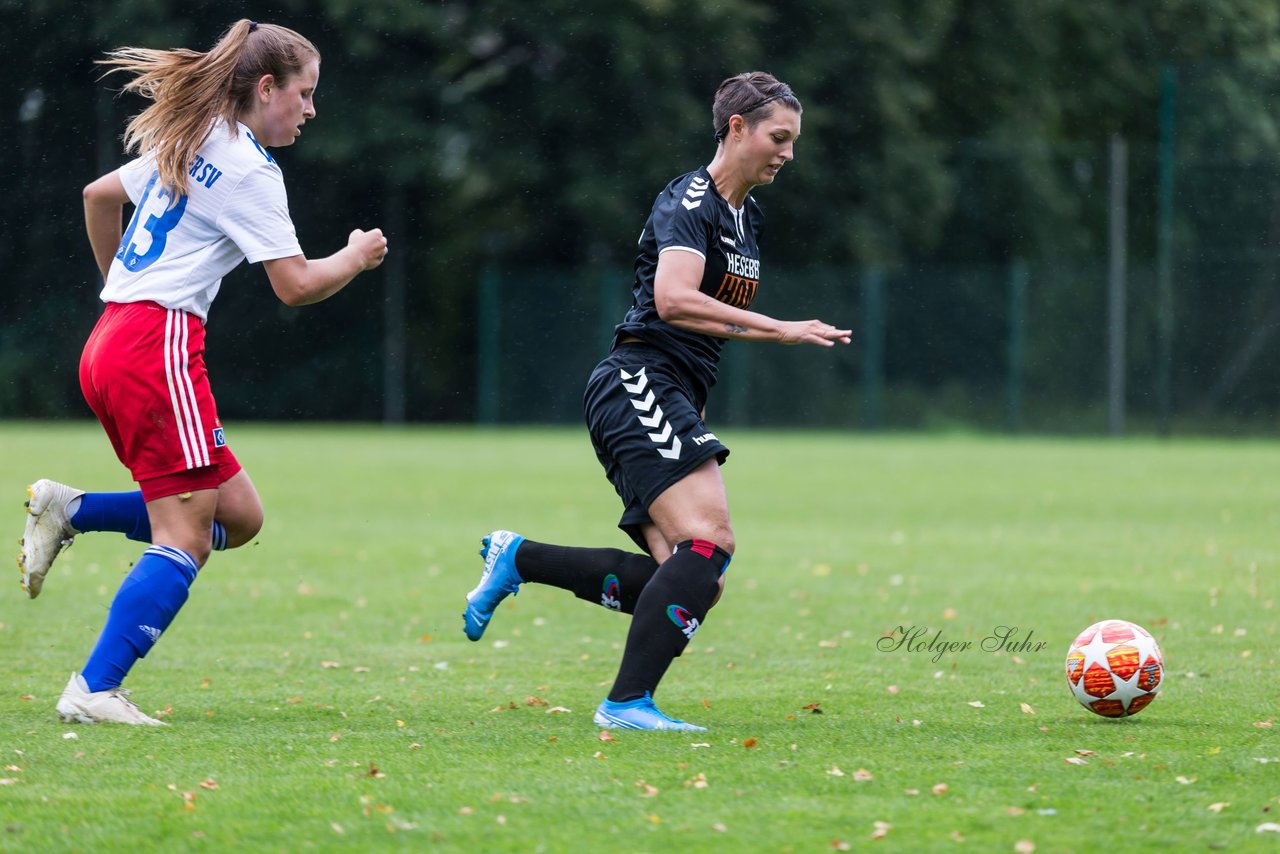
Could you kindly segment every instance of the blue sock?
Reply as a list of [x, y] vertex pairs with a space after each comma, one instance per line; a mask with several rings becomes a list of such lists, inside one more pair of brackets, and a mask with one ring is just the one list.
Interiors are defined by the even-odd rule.
[[128, 539], [150, 543], [151, 531], [145, 502], [140, 491], [110, 493], [86, 493], [80, 497], [80, 506], [68, 521], [79, 532], [102, 531], [122, 532]]
[[[86, 493], [79, 498], [79, 507], [69, 520], [73, 528], [80, 532], [95, 532], [106, 531], [123, 533], [129, 539], [147, 543], [151, 543], [151, 530], [145, 502], [140, 491], [113, 493]], [[226, 550], [226, 529], [216, 520], [213, 524], [212, 545], [213, 550]]]
[[123, 582], [113, 601], [103, 630], [81, 673], [90, 691], [95, 692], [118, 687], [136, 661], [147, 654], [187, 600], [190, 586], [197, 576], [198, 568], [194, 559], [182, 550], [166, 546], [152, 546], [143, 555]]

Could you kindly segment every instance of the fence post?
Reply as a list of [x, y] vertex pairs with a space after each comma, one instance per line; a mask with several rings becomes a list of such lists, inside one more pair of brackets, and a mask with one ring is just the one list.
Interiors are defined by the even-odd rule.
[[501, 280], [499, 272], [491, 262], [482, 268], [478, 290], [477, 333], [476, 413], [477, 423], [489, 425], [497, 424], [500, 418], [501, 302]]
[[1014, 258], [1009, 265], [1008, 296], [1008, 337], [1006, 393], [1006, 427], [1011, 432], [1020, 432], [1023, 425], [1023, 382], [1025, 367], [1025, 331], [1027, 304], [1028, 266], [1023, 258]]
[[863, 351], [862, 380], [862, 427], [866, 430], [875, 430], [880, 427], [884, 374], [885, 313], [884, 270], [874, 264], [863, 269], [862, 278], [862, 329]]
[[[383, 354], [384, 424], [402, 424], [406, 417], [406, 320], [405, 303], [406, 283], [404, 253], [392, 252], [384, 266]], [[404, 221], [404, 193], [396, 178], [388, 182], [386, 197], [386, 214], [387, 233], [395, 239], [405, 234]]]
[[1172, 343], [1174, 319], [1172, 269], [1174, 230], [1175, 138], [1175, 110], [1177, 79], [1176, 67], [1166, 63], [1162, 68], [1159, 110], [1157, 243], [1157, 300], [1156, 323], [1157, 331], [1156, 390], [1158, 433], [1167, 437], [1171, 429], [1172, 403]]
[[1125, 431], [1126, 364], [1127, 238], [1127, 143], [1122, 136], [1115, 134], [1111, 137], [1109, 149], [1110, 170], [1109, 179], [1109, 252], [1107, 317], [1108, 337], [1108, 427], [1110, 435], [1121, 436]]

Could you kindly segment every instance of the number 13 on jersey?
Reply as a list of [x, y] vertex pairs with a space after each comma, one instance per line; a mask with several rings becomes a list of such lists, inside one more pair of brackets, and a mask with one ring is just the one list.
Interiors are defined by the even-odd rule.
[[[140, 272], [153, 264], [164, 251], [168, 235], [181, 219], [187, 205], [187, 196], [178, 196], [174, 202], [171, 192], [162, 185], [157, 187], [158, 173], [154, 173], [147, 184], [131, 221], [122, 238], [115, 257], [120, 260], [128, 272]], [[137, 229], [140, 223], [149, 236], [145, 250], [134, 239], [143, 239]]]

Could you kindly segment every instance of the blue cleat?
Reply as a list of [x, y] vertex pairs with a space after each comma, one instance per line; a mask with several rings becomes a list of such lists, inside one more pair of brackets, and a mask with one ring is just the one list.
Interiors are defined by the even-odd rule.
[[623, 702], [613, 702], [607, 699], [602, 701], [595, 712], [593, 719], [595, 725], [605, 729], [634, 730], [646, 730], [706, 731], [706, 728], [668, 717], [656, 707], [649, 693], [646, 692], [643, 697]]
[[481, 639], [498, 605], [509, 595], [518, 593], [519, 585], [524, 582], [516, 570], [515, 553], [525, 538], [511, 531], [497, 530], [482, 539], [483, 547], [479, 553], [484, 559], [484, 569], [478, 585], [467, 594], [467, 607], [464, 613], [464, 632], [470, 640], [477, 641]]

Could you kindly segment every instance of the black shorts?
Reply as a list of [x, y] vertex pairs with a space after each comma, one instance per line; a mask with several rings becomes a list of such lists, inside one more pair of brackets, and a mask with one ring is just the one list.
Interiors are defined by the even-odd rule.
[[680, 369], [664, 352], [646, 344], [631, 343], [622, 345], [596, 367], [589, 379], [584, 397], [584, 414], [597, 457], [625, 506], [619, 525], [644, 551], [649, 551], [640, 527], [651, 521], [647, 509], [660, 494], [713, 457], [722, 464], [730, 452], [706, 426], [694, 398], [680, 378]]

